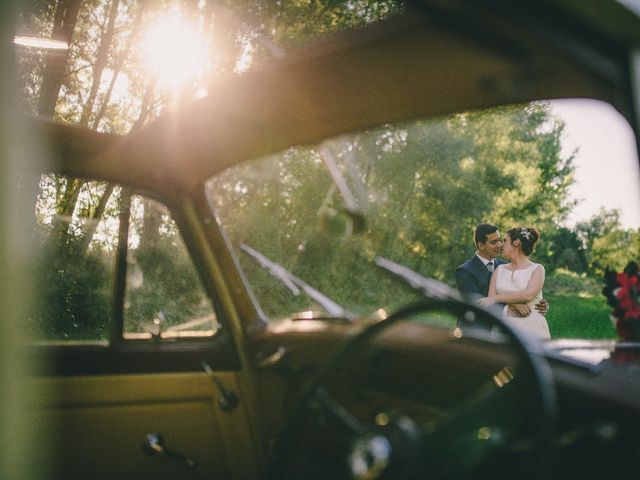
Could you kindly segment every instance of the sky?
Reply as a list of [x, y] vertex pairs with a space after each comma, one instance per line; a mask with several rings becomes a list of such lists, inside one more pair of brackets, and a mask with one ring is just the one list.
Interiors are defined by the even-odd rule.
[[640, 228], [640, 169], [638, 161], [638, 152], [632, 129], [624, 117], [611, 106], [601, 101], [582, 100], [557, 100], [551, 102], [553, 113], [565, 122], [565, 135], [562, 141], [562, 150], [565, 155], [570, 154], [575, 148], [579, 149], [574, 160], [576, 181], [571, 190], [572, 197], [581, 201], [569, 218], [568, 225], [573, 226], [577, 222], [588, 219], [602, 207], [621, 210], [621, 222], [625, 228]]

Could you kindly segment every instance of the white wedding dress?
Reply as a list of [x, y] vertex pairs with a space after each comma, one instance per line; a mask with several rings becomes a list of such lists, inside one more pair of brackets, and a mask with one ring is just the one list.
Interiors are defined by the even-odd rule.
[[[550, 333], [546, 318], [535, 309], [535, 305], [542, 299], [542, 291], [540, 291], [536, 297], [532, 301], [528, 302], [531, 312], [527, 317], [513, 317], [508, 315], [508, 306], [505, 306], [503, 313], [503, 318], [509, 325], [521, 330], [531, 333], [542, 339], [550, 339]], [[535, 263], [524, 269], [512, 271], [506, 268], [506, 265], [500, 265], [496, 271], [496, 281], [495, 286], [498, 294], [504, 294], [522, 292], [525, 290], [533, 272], [540, 264]]]

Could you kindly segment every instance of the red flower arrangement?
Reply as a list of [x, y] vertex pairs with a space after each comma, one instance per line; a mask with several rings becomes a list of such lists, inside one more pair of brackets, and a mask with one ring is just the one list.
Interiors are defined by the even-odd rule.
[[[640, 341], [640, 278], [637, 262], [630, 262], [622, 272], [617, 273], [609, 269], [605, 274], [605, 286], [602, 292], [613, 309], [612, 314], [617, 333], [622, 341]], [[618, 348], [614, 355], [619, 360], [638, 359], [637, 349], [623, 353]]]

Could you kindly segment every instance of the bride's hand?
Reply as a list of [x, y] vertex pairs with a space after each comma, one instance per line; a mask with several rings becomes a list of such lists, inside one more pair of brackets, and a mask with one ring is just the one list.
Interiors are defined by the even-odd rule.
[[489, 307], [495, 304], [496, 302], [493, 298], [489, 297], [485, 297], [478, 300], [478, 302], [481, 306], [488, 307]]
[[531, 308], [526, 304], [512, 304], [508, 306], [508, 311], [510, 316], [523, 318], [528, 316], [531, 312]]

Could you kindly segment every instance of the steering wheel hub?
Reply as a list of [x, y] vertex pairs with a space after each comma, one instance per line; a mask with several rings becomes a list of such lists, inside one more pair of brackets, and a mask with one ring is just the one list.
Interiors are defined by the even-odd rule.
[[390, 461], [392, 450], [391, 444], [385, 436], [377, 433], [369, 432], [360, 436], [354, 441], [352, 449], [348, 459], [348, 464], [353, 478], [359, 480], [366, 480], [379, 478], [388, 466]]

